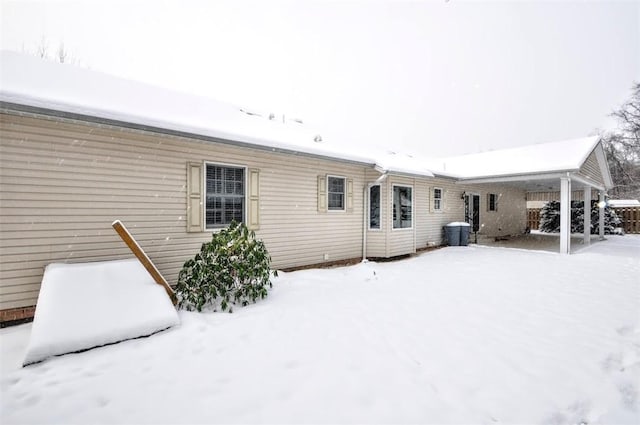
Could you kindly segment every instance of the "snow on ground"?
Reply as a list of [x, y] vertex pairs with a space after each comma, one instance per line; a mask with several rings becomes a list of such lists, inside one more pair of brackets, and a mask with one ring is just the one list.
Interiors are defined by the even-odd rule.
[[149, 337], [60, 357], [19, 369], [31, 325], [0, 330], [2, 363], [0, 423], [455, 423], [498, 424], [502, 423], [599, 424], [640, 423], [640, 235], [615, 236], [568, 257], [553, 253], [478, 246], [444, 248], [401, 261], [282, 274], [267, 299], [232, 313], [180, 313], [182, 325]]
[[[527, 234], [512, 236], [506, 238], [502, 238], [478, 237], [478, 244], [496, 247], [518, 248], [529, 250], [539, 250], [558, 253], [560, 244], [560, 233], [547, 233], [532, 229], [531, 233]], [[590, 249], [591, 245], [599, 243], [600, 239], [600, 235], [590, 235], [590, 245], [584, 245], [584, 236], [580, 233], [575, 233], [571, 235], [571, 243], [570, 245], [571, 253], [576, 253], [584, 249]], [[629, 256], [637, 254], [632, 250], [628, 250], [618, 242], [615, 245], [623, 248], [623, 251], [628, 251]], [[470, 234], [470, 239], [473, 239], [474, 234]]]

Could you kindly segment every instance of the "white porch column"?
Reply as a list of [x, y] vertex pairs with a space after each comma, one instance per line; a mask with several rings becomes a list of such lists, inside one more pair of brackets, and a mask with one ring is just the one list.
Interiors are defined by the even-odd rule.
[[571, 223], [571, 181], [569, 177], [562, 177], [560, 180], [560, 254], [570, 254]]
[[605, 237], [605, 191], [601, 190], [599, 192], [599, 239], [604, 241]]
[[584, 211], [583, 234], [583, 241], [584, 245], [590, 245], [591, 217], [591, 187], [584, 187]]

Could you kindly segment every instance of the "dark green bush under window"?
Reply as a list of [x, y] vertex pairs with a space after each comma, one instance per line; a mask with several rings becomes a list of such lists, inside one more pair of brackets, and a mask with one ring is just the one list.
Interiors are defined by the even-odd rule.
[[[232, 305], [245, 305], [267, 296], [267, 288], [272, 286], [270, 265], [271, 259], [263, 242], [255, 239], [254, 231], [249, 231], [245, 225], [234, 221], [228, 228], [214, 234], [211, 242], [202, 244], [201, 250], [194, 258], [187, 261], [179, 274], [176, 290], [179, 300], [179, 306], [190, 310], [195, 309], [199, 311], [208, 306], [216, 310], [218, 306], [224, 311], [232, 312]], [[277, 271], [272, 274], [277, 277]]]

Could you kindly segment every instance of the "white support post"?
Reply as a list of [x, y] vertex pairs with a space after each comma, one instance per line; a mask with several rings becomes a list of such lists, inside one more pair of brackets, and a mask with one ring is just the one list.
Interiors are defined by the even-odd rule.
[[586, 186], [584, 189], [584, 211], [583, 234], [583, 242], [585, 246], [590, 244], [591, 228], [591, 187]]
[[601, 190], [599, 192], [599, 205], [598, 203], [599, 209], [599, 239], [604, 241], [605, 237], [605, 191]]
[[571, 223], [571, 181], [569, 177], [561, 177], [560, 182], [560, 254], [570, 254]]

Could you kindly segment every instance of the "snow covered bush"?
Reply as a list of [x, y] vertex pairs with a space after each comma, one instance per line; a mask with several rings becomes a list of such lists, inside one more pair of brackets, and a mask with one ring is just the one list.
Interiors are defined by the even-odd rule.
[[255, 233], [241, 223], [233, 222], [229, 227], [213, 234], [211, 242], [203, 243], [200, 251], [193, 259], [187, 260], [179, 274], [176, 290], [179, 300], [179, 306], [190, 310], [195, 309], [201, 312], [203, 307], [211, 305], [215, 311], [219, 305], [222, 310], [232, 312], [231, 304], [243, 306], [267, 296], [267, 287], [272, 287], [270, 265], [271, 259], [263, 242], [255, 239]]
[[545, 204], [542, 208], [540, 212], [540, 217], [539, 230], [542, 232], [551, 233], [560, 231], [560, 203], [557, 201], [550, 201]]
[[[541, 210], [539, 230], [548, 233], [560, 232], [560, 202], [556, 201], [549, 201]], [[584, 224], [584, 201], [571, 201], [571, 233], [582, 233]], [[621, 221], [613, 210], [607, 205], [605, 208], [605, 234], [615, 234], [615, 228], [619, 226]], [[590, 234], [599, 234], [599, 212], [598, 201], [591, 201], [591, 223]]]

